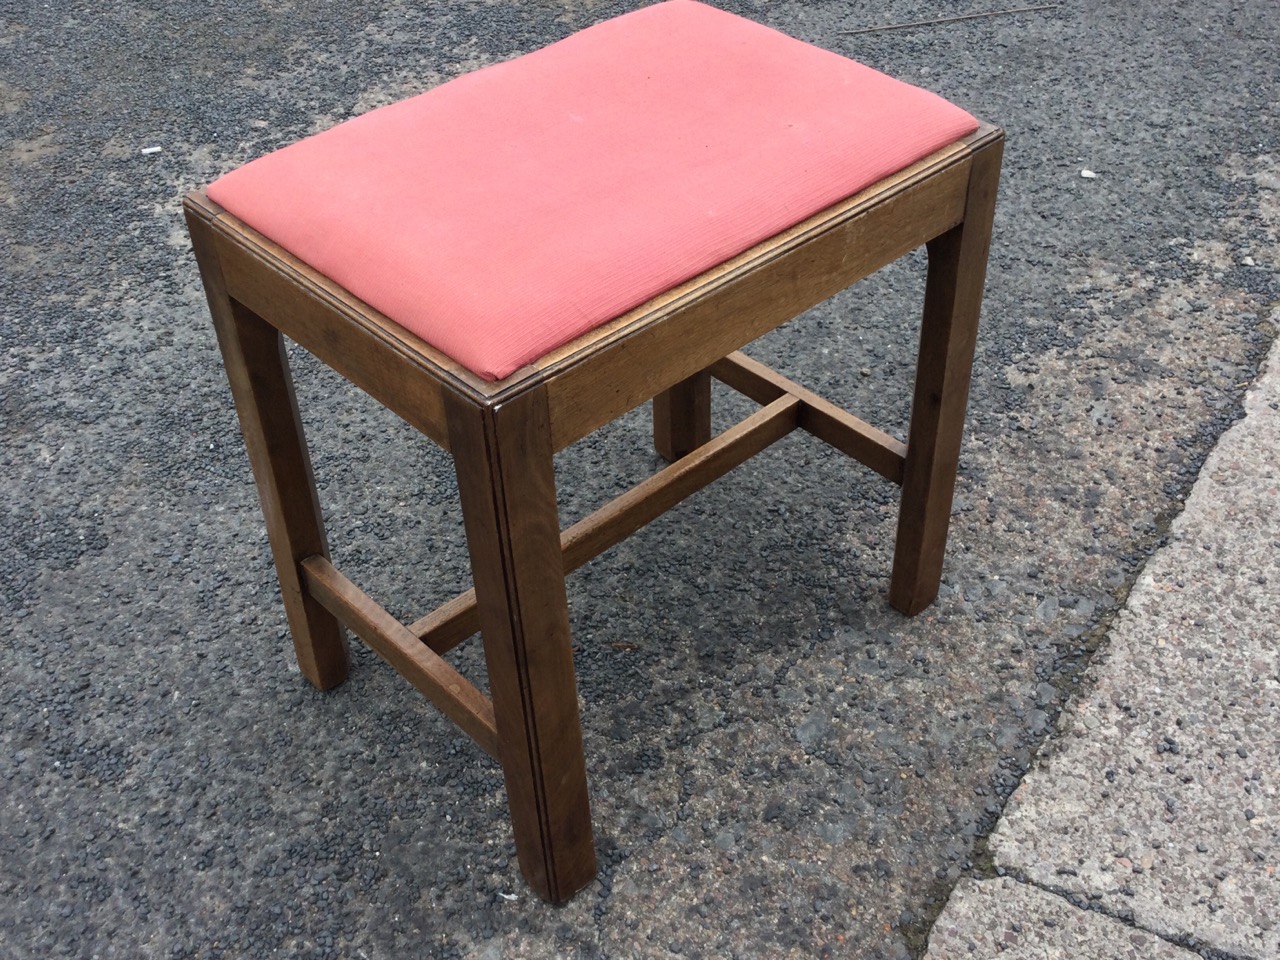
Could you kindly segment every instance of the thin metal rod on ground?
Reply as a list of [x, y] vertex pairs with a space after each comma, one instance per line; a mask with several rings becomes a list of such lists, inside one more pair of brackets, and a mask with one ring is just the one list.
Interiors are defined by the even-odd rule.
[[840, 31], [840, 35], [847, 36], [877, 32], [931, 26], [969, 20], [1057, 9], [1061, 4], [1049, 4], [1016, 8], [954, 16], [936, 19], [870, 27], [847, 31]]

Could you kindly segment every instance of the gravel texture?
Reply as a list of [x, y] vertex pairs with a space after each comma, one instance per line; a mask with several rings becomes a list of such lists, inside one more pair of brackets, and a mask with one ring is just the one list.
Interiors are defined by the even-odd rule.
[[934, 926], [929, 939], [928, 960], [1052, 960], [1085, 957], [1095, 960], [1191, 960], [1199, 955], [1167, 943], [1152, 934], [1094, 912], [1078, 909], [1059, 897], [1038, 888], [1007, 878], [983, 880], [964, 878], [957, 885], [946, 908]]
[[[1007, 127], [1010, 136], [945, 587], [935, 606], [907, 621], [885, 604], [896, 501], [892, 488], [807, 438], [794, 436], [573, 576], [569, 586], [601, 871], [598, 884], [558, 911], [529, 897], [514, 865], [500, 776], [493, 765], [388, 668], [359, 648], [349, 683], [326, 695], [310, 690], [293, 666], [256, 500], [179, 212], [181, 194], [254, 155], [467, 70], [535, 47], [625, 8], [621, 3], [159, 2], [24, 4], [0, 0], [0, 833], [0, 954], [9, 957], [852, 957], [891, 960], [920, 955], [935, 914], [967, 872], [1146, 557], [1156, 549], [1213, 442], [1231, 422], [1275, 330], [1278, 22], [1268, 3], [1064, 5], [1052, 11], [849, 37], [840, 31], [989, 8], [967, 3], [734, 3], [731, 8], [930, 88]], [[467, 586], [465, 552], [448, 458], [302, 354], [294, 362], [337, 563], [396, 614], [412, 617]], [[906, 422], [923, 259], [902, 262], [753, 347], [753, 353], [891, 431]], [[654, 468], [643, 409], [558, 460], [566, 523]], [[471, 646], [455, 662], [478, 678], [481, 660]], [[743, 405], [717, 399], [722, 419]]]
[[1228, 432], [1210, 456], [1167, 545], [1151, 559], [1115, 623], [1107, 648], [1091, 668], [1087, 693], [1068, 713], [1063, 738], [1044, 767], [1029, 775], [1014, 795], [990, 843], [997, 862], [1038, 884], [1091, 897], [1100, 907], [1168, 937], [1257, 958], [1280, 956], [1280, 651], [1277, 646], [1280, 601], [1280, 374], [1279, 349], [1246, 401], [1247, 417]]

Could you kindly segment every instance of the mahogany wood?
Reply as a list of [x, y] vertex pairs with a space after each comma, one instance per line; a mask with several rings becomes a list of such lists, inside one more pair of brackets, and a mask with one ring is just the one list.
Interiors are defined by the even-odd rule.
[[565, 565], [568, 570], [575, 569], [627, 537], [680, 502], [793, 430], [796, 426], [799, 403], [794, 397], [778, 399], [703, 446], [637, 485], [568, 529], [563, 538]]
[[668, 462], [673, 462], [710, 440], [711, 434], [711, 390], [710, 375], [705, 371], [701, 371], [654, 396], [652, 406], [655, 451]]
[[442, 654], [455, 647], [480, 630], [480, 624], [476, 606], [475, 591], [472, 587], [407, 626], [409, 631], [437, 653]]
[[[259, 490], [300, 666], [322, 688], [340, 682], [348, 670], [343, 620], [498, 759], [504, 770], [520, 868], [540, 897], [560, 903], [595, 877], [595, 856], [563, 576], [799, 426], [904, 487], [890, 598], [896, 608], [914, 614], [937, 594], [963, 423], [1004, 133], [985, 124], [976, 133], [550, 353], [501, 382], [486, 383], [195, 192], [185, 200], [186, 212]], [[453, 454], [476, 587], [406, 628], [332, 566], [280, 333], [291, 337]], [[738, 352], [740, 347], [921, 244], [929, 245], [929, 272], [909, 438], [905, 445]], [[552, 453], [654, 397], [654, 443], [671, 465], [562, 533], [558, 526]], [[710, 374], [767, 406], [717, 437], [710, 438]], [[483, 637], [492, 700], [487, 698], [438, 656], [479, 629]]]
[[227, 295], [220, 260], [206, 222], [190, 217], [188, 224], [258, 492], [299, 667], [304, 676], [319, 689], [329, 689], [343, 683], [349, 672], [349, 652], [341, 624], [303, 589], [297, 564], [308, 555], [328, 556], [328, 547], [313, 474], [281, 333]]
[[[786, 396], [765, 407], [563, 531], [560, 538], [565, 574], [574, 571], [690, 496], [788, 434], [796, 427], [800, 401]], [[472, 588], [411, 625], [409, 629], [434, 651], [445, 653], [479, 629], [475, 592]]]
[[448, 436], [444, 418], [443, 396], [455, 380], [465, 383], [462, 368], [407, 331], [350, 294], [266, 238], [247, 227], [198, 192], [187, 196], [186, 205], [188, 219], [201, 221], [223, 267], [228, 295], [269, 320], [277, 328], [447, 450]]
[[[610, 342], [625, 337], [635, 329], [670, 312], [700, 293], [739, 274], [745, 267], [762, 262], [778, 252], [812, 237], [854, 215], [906, 185], [919, 185], [951, 164], [964, 161], [981, 143], [1001, 134], [998, 128], [982, 123], [975, 133], [948, 146], [854, 195], [841, 201], [729, 260], [639, 306], [633, 310], [588, 332], [539, 359], [533, 366], [540, 371], [549, 371], [573, 363], [582, 355], [602, 349]], [[962, 213], [962, 207], [956, 211], [958, 223]]]
[[455, 669], [421, 642], [403, 625], [333, 566], [329, 559], [316, 554], [300, 564], [308, 592], [348, 626], [492, 756], [498, 758], [499, 752], [493, 706], [489, 699]]
[[692, 375], [962, 221], [968, 174], [968, 152], [949, 154], [943, 166], [865, 193], [862, 201], [837, 213], [810, 219], [808, 230], [792, 231], [752, 248], [732, 269], [712, 271], [690, 285], [673, 301], [664, 299], [636, 323], [545, 369], [555, 448], [559, 450], [667, 388]]
[[964, 222], [928, 243], [929, 260], [919, 352], [890, 592], [890, 604], [907, 615], [914, 615], [934, 600], [939, 587], [964, 424], [1003, 147], [1002, 137], [984, 146], [973, 156]]
[[780, 396], [792, 395], [801, 401], [798, 426], [876, 471], [887, 479], [900, 484], [902, 480], [906, 445], [739, 351], [712, 365], [711, 371], [713, 376], [759, 403], [768, 403]]
[[497, 729], [500, 759], [504, 772], [519, 862], [526, 880], [543, 898], [558, 904], [594, 879], [596, 868], [560, 542], [548, 408], [543, 390], [534, 388], [501, 405], [487, 408], [449, 397], [446, 404]]

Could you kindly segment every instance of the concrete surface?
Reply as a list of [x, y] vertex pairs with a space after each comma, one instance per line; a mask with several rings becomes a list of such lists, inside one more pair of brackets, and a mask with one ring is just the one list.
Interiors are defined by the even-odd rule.
[[[1092, 904], [1172, 941], [1207, 946], [1239, 957], [1280, 957], [1280, 612], [1280, 368], [1280, 349], [1275, 349], [1267, 370], [1246, 398], [1246, 418], [1228, 431], [1207, 461], [1167, 544], [1148, 563], [1086, 680], [1087, 692], [1066, 714], [1063, 734], [1044, 766], [1030, 773], [1013, 796], [990, 842], [996, 863], [1037, 886], [1087, 897]], [[1036, 907], [1010, 900], [999, 912], [1031, 923]], [[989, 907], [970, 917], [967, 927], [985, 928], [991, 919]], [[962, 901], [943, 912], [949, 923], [969, 910]]]
[[[852, 36], [857, 28], [991, 8], [972, 2], [734, 2], [730, 8], [928, 87], [1007, 127], [1010, 135], [944, 592], [928, 612], [906, 621], [885, 605], [896, 500], [893, 488], [808, 439], [795, 436], [572, 577], [570, 595], [601, 871], [599, 883], [560, 911], [531, 900], [517, 877], [497, 770], [389, 669], [358, 647], [351, 681], [327, 695], [309, 690], [294, 669], [251, 480], [178, 211], [180, 195], [249, 157], [474, 67], [523, 52], [626, 8], [625, 3], [259, 0], [28, 4], [0, 1], [0, 957], [849, 957], [890, 960], [921, 956], [931, 924], [960, 877], [985, 869], [984, 842], [1218, 437], [1232, 421], [1274, 334], [1278, 21], [1269, 2], [1068, 4], [1051, 11]], [[467, 585], [465, 557], [449, 460], [301, 354], [294, 363], [337, 563], [396, 613], [411, 618]], [[754, 354], [890, 431], [906, 422], [923, 261], [913, 257], [752, 347]], [[566, 523], [655, 467], [643, 408], [558, 461]], [[474, 677], [481, 664], [471, 645], [455, 661]]]
[[1066, 960], [1071, 957], [1093, 960], [1191, 960], [1198, 955], [1095, 912], [1078, 909], [1059, 897], [1033, 886], [1007, 878], [980, 880], [965, 877], [956, 887], [949, 903], [931, 931], [927, 960], [980, 960], [991, 956], [1006, 960]]

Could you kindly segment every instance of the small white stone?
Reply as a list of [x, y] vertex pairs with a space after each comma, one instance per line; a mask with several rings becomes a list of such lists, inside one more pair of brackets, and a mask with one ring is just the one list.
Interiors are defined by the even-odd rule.
[[160, 146], [149, 146], [141, 150], [141, 155], [150, 155], [162, 152], [163, 148]]
[[1094, 179], [1098, 177], [1097, 173], [1091, 170], [1087, 169], [1082, 169], [1080, 172], [1080, 177], [1088, 179]]

